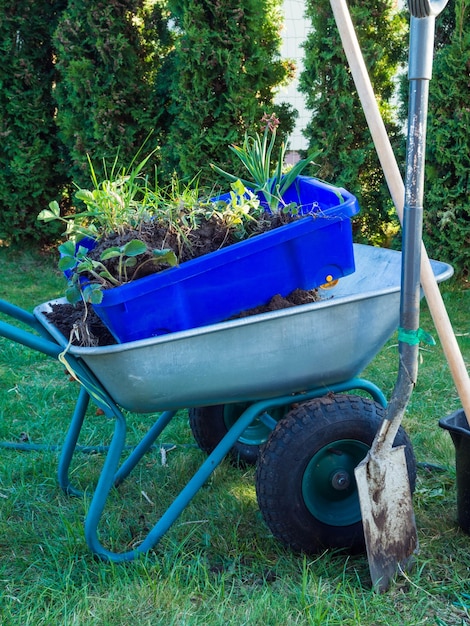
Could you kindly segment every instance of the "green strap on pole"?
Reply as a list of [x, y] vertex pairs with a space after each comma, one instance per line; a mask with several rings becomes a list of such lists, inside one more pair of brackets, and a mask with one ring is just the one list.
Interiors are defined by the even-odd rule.
[[398, 332], [398, 341], [406, 343], [410, 345], [416, 345], [422, 342], [432, 346], [436, 345], [434, 338], [427, 332], [420, 328], [416, 330], [409, 330], [399, 327]]

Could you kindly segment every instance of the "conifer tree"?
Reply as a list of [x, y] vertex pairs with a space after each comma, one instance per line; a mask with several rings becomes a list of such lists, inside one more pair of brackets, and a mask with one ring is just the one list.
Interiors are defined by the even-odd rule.
[[[390, 242], [390, 225], [397, 224], [390, 196], [342, 46], [340, 36], [334, 19], [329, 0], [308, 0], [307, 15], [311, 21], [312, 29], [305, 46], [305, 68], [299, 84], [306, 97], [307, 107], [312, 110], [312, 118], [305, 132], [311, 150], [322, 148], [322, 154], [317, 160], [320, 165], [319, 176], [333, 183], [342, 185], [357, 196], [361, 207], [361, 214], [355, 219], [356, 239], [386, 244]], [[397, 150], [403, 137], [393, 111], [394, 78], [407, 49], [406, 19], [397, 9], [394, 0], [369, 0], [365, 3], [352, 0], [349, 7], [369, 74], [392, 144]]]
[[60, 0], [15, 0], [15, 2], [0, 0], [1, 29], [0, 34], [0, 52], [2, 60], [0, 67], [0, 241], [16, 241], [27, 238], [40, 239], [51, 233], [51, 228], [37, 223], [36, 216], [58, 192], [66, 177], [62, 169], [54, 120], [54, 104], [51, 93], [55, 75], [53, 62], [52, 33], [64, 3]]
[[273, 106], [273, 95], [275, 87], [283, 83], [290, 76], [290, 65], [280, 57], [280, 27], [282, 20], [279, 0], [170, 0], [169, 5], [175, 18], [178, 35], [173, 61], [173, 80], [171, 86], [171, 107], [172, 121], [165, 149], [163, 166], [170, 170], [175, 167], [182, 175], [190, 177], [202, 172], [202, 179], [214, 180], [214, 175], [209, 166], [210, 161], [235, 173], [240, 164], [228, 148], [229, 144], [242, 142], [245, 131], [256, 129], [264, 113], [276, 112], [281, 122], [279, 134], [287, 134], [293, 129], [293, 115], [289, 105]]
[[156, 97], [155, 83], [160, 65], [172, 41], [166, 23], [168, 17], [164, 4], [154, 0], [69, 0], [67, 8], [62, 15], [55, 34], [59, 78], [55, 92], [57, 104], [57, 122], [61, 139], [69, 155], [71, 177], [79, 184], [89, 184], [89, 178], [86, 154], [90, 154], [95, 166], [99, 168], [102, 158], [111, 163], [118, 153], [119, 165], [128, 166], [151, 132], [157, 128], [147, 146], [148, 150], [155, 146], [158, 136], [159, 111], [163, 105]]
[[469, 132], [470, 122], [469, 78], [470, 74], [470, 0], [451, 0], [439, 17], [436, 29], [436, 49], [433, 67], [433, 76], [430, 86], [424, 213], [424, 239], [430, 255], [452, 263], [458, 272], [468, 276], [470, 272], [470, 140]]

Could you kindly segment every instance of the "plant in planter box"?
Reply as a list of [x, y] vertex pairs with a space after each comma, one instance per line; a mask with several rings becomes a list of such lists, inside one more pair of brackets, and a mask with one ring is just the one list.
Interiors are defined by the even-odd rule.
[[[88, 247], [76, 244], [72, 239], [59, 246], [61, 257], [58, 268], [65, 272], [70, 272], [69, 286], [66, 292], [66, 297], [69, 302], [74, 303], [82, 299], [93, 304], [101, 303], [103, 296], [103, 289], [108, 289], [125, 284], [130, 280], [129, 269], [132, 268], [134, 277], [143, 266], [149, 263], [156, 265], [165, 264], [171, 267], [177, 265], [177, 259], [173, 250], [169, 249], [160, 250], [156, 249], [152, 251], [153, 257], [141, 260], [139, 265], [136, 258], [148, 252], [148, 247], [144, 242], [138, 239], [133, 239], [122, 245], [107, 248], [100, 254], [100, 260], [90, 259]], [[117, 259], [117, 271], [113, 274], [104, 262], [110, 259]], [[85, 280], [81, 280], [84, 274], [86, 276]]]
[[[263, 209], [259, 209], [259, 202], [251, 192], [247, 193], [240, 181], [232, 184], [233, 189], [230, 193], [230, 201], [224, 204], [223, 212], [218, 203], [198, 201], [195, 197], [185, 199], [181, 194], [173, 195], [173, 199], [162, 200], [159, 193], [147, 190], [145, 194], [145, 212], [139, 209], [139, 214], [148, 216], [136, 224], [137, 230], [147, 241], [140, 239], [126, 239], [126, 223], [128, 235], [134, 233], [134, 220], [120, 221], [120, 229], [116, 226], [113, 232], [107, 232], [109, 228], [100, 234], [98, 230], [68, 221], [68, 232], [84, 234], [86, 238], [77, 242], [74, 236], [58, 247], [61, 256], [58, 267], [69, 277], [69, 286], [66, 292], [67, 300], [73, 304], [81, 300], [94, 304], [102, 303], [104, 290], [121, 286], [145, 275], [178, 265], [179, 260], [199, 256], [196, 232], [209, 224], [218, 225], [219, 241], [211, 239], [211, 249], [222, 248], [224, 244], [244, 239], [250, 235], [250, 224], [258, 222], [258, 215], [263, 215]], [[151, 237], [146, 236], [150, 233], [161, 245], [171, 240], [171, 248], [151, 248]], [[93, 198], [94, 209], [98, 207], [95, 197], [86, 190], [79, 190], [76, 195], [86, 200]], [[119, 234], [120, 245], [106, 245], [111, 239], [106, 234], [112, 238]], [[93, 256], [96, 245], [100, 245], [99, 257]], [[76, 218], [90, 217], [88, 213], [79, 213]], [[55, 206], [46, 215], [50, 220], [50, 213], [56, 214]], [[119, 200], [117, 194], [113, 193], [113, 201]]]
[[[246, 191], [240, 182], [232, 183], [230, 202], [223, 204], [200, 199], [196, 181], [182, 187], [178, 179], [174, 176], [168, 189], [162, 188], [156, 183], [152, 186], [141, 171], [148, 158], [134, 168], [118, 172], [103, 181], [98, 181], [90, 160], [93, 189], [79, 189], [75, 196], [85, 203], [86, 209], [70, 216], [61, 216], [58, 204], [54, 202], [37, 217], [46, 221], [57, 219], [67, 223], [65, 235], [69, 239], [59, 246], [60, 257], [59, 268], [68, 276], [67, 299], [70, 303], [84, 302], [86, 320], [88, 304], [106, 321], [107, 301], [116, 296], [115, 292], [131, 282], [139, 282], [139, 290], [145, 277], [248, 237], [260, 228], [264, 211], [254, 194]], [[89, 335], [87, 331], [82, 333], [88, 342]]]
[[[78, 188], [75, 197], [86, 205], [84, 209], [71, 215], [61, 216], [58, 202], [51, 202], [49, 208], [40, 212], [38, 219], [45, 221], [60, 220], [66, 224], [65, 235], [68, 239], [59, 246], [60, 257], [59, 267], [69, 279], [65, 295], [68, 301], [74, 304], [81, 301], [85, 304], [83, 319], [78, 334], [83, 334], [85, 343], [90, 341], [90, 334], [87, 328], [88, 305], [102, 301], [102, 290], [121, 285], [141, 273], [142, 269], [150, 264], [161, 267], [175, 265], [177, 261], [171, 250], [152, 250], [146, 241], [138, 238], [139, 234], [136, 230], [152, 219], [147, 201], [148, 189], [148, 180], [144, 173], [144, 169], [153, 153], [151, 153], [138, 164], [136, 155], [128, 168], [117, 168], [117, 156], [108, 174], [106, 163], [102, 163], [106, 178], [99, 182], [92, 160], [88, 157], [93, 189]], [[103, 247], [98, 257], [92, 252], [99, 247]], [[126, 240], [126, 234], [135, 232], [134, 238]], [[125, 239], [122, 243], [115, 245], [118, 237]]]
[[145, 199], [147, 187], [147, 180], [143, 173], [144, 169], [155, 151], [153, 151], [139, 163], [135, 165], [139, 152], [134, 158], [128, 168], [117, 169], [117, 155], [108, 174], [106, 162], [102, 162], [105, 175], [104, 181], [99, 181], [94, 167], [89, 155], [87, 155], [93, 189], [77, 189], [75, 197], [85, 205], [85, 210], [69, 215], [61, 216], [59, 204], [55, 200], [49, 204], [49, 208], [42, 211], [38, 214], [38, 219], [46, 222], [56, 220], [60, 220], [66, 224], [64, 235], [71, 239], [79, 240], [83, 238], [99, 239], [113, 232], [120, 232], [136, 225], [149, 218]]
[[[281, 142], [277, 162], [272, 170], [273, 153], [279, 121], [273, 113], [270, 117], [266, 115], [261, 120], [264, 130], [262, 137], [257, 133], [252, 136], [246, 133], [242, 147], [231, 144], [230, 149], [234, 152], [251, 175], [251, 179], [239, 179], [246, 188], [251, 189], [262, 196], [270, 211], [274, 213], [279, 210], [294, 213], [298, 210], [297, 204], [293, 202], [286, 203], [283, 198], [288, 190], [309, 164], [313, 163], [321, 151], [311, 154], [305, 159], [299, 161], [286, 172], [285, 159], [286, 145]], [[237, 177], [211, 163], [212, 168], [217, 172], [232, 181], [236, 181]]]
[[[245, 310], [264, 304], [277, 294], [284, 296], [298, 288], [311, 289], [354, 270], [352, 247], [346, 239], [351, 236], [350, 218], [358, 209], [356, 199], [347, 192], [299, 174], [313, 156], [283, 176], [278, 162], [274, 174], [268, 168], [274, 144], [268, 133], [276, 130], [267, 126], [262, 140], [258, 135], [252, 143], [247, 139], [243, 154], [248, 155], [250, 167], [263, 166], [253, 181], [244, 181], [230, 175], [231, 192], [212, 200], [201, 200], [197, 185], [186, 185], [182, 194], [173, 181], [169, 191], [149, 184], [148, 178], [141, 176], [129, 177], [139, 188], [128, 205], [114, 196], [127, 187], [94, 180], [95, 190], [79, 194], [91, 210], [78, 215], [87, 228], [96, 227], [96, 218], [104, 213], [94, 205], [99, 201], [108, 201], [107, 194], [111, 193], [116, 205], [141, 220], [130, 233], [131, 237], [124, 241], [119, 231], [104, 239], [97, 235], [91, 246], [85, 245], [62, 247], [62, 268], [71, 272], [72, 292], [88, 295], [94, 310], [121, 343], [223, 321]], [[142, 257], [137, 239], [146, 243], [149, 231], [160, 232], [159, 245], [152, 245]], [[133, 270], [152, 267], [160, 272], [142, 277]], [[311, 213], [306, 219], [295, 219], [291, 215]], [[284, 158], [284, 147], [278, 157]]]

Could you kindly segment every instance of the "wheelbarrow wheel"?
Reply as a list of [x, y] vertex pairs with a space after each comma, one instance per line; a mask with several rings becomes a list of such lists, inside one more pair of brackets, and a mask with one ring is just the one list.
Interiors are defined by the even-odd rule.
[[[235, 403], [231, 404], [194, 408], [189, 410], [189, 421], [192, 433], [199, 447], [205, 452], [210, 454], [232, 426], [248, 407], [249, 403]], [[230, 452], [230, 458], [235, 464], [252, 465], [256, 464], [261, 447], [265, 444], [273, 430], [257, 418], [253, 422], [245, 431], [232, 448]], [[286, 409], [282, 407], [271, 412], [271, 417], [277, 420], [281, 419], [286, 413]]]
[[[358, 492], [353, 470], [366, 455], [384, 415], [384, 409], [377, 403], [369, 399], [351, 395], [336, 395], [308, 401], [289, 412], [278, 424], [260, 454], [256, 475], [256, 489], [259, 506], [265, 521], [275, 537], [296, 552], [315, 553], [326, 548], [346, 549], [354, 554], [365, 548]], [[413, 492], [416, 480], [416, 463], [411, 442], [401, 427], [395, 439], [394, 446], [404, 445], [410, 484]]]

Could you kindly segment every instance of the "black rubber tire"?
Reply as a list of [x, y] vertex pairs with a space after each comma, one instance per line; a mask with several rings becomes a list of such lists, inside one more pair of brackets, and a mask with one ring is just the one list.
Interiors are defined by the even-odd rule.
[[[189, 410], [189, 422], [193, 436], [200, 449], [209, 455], [227, 433], [230, 426], [243, 412], [250, 405], [246, 403], [238, 403], [229, 405], [220, 405], [194, 408]], [[229, 454], [231, 461], [238, 465], [255, 465], [261, 448], [268, 439], [271, 431], [258, 422], [254, 423], [234, 445]], [[273, 415], [277, 420], [284, 416], [289, 407], [285, 409], [277, 409]]]
[[[332, 395], [303, 403], [291, 411], [280, 421], [260, 454], [256, 475], [256, 487], [258, 503], [264, 519], [274, 536], [295, 552], [316, 553], [326, 548], [345, 549], [354, 554], [365, 549], [365, 545], [354, 468], [364, 457], [371, 445], [385, 411], [378, 403], [366, 398], [350, 395]], [[411, 490], [414, 491], [416, 479], [416, 462], [411, 443], [404, 429], [400, 428], [393, 445], [404, 445]], [[347, 487], [338, 490], [337, 482], [333, 483], [332, 475], [341, 477]], [[347, 466], [347, 472], [338, 470]]]

